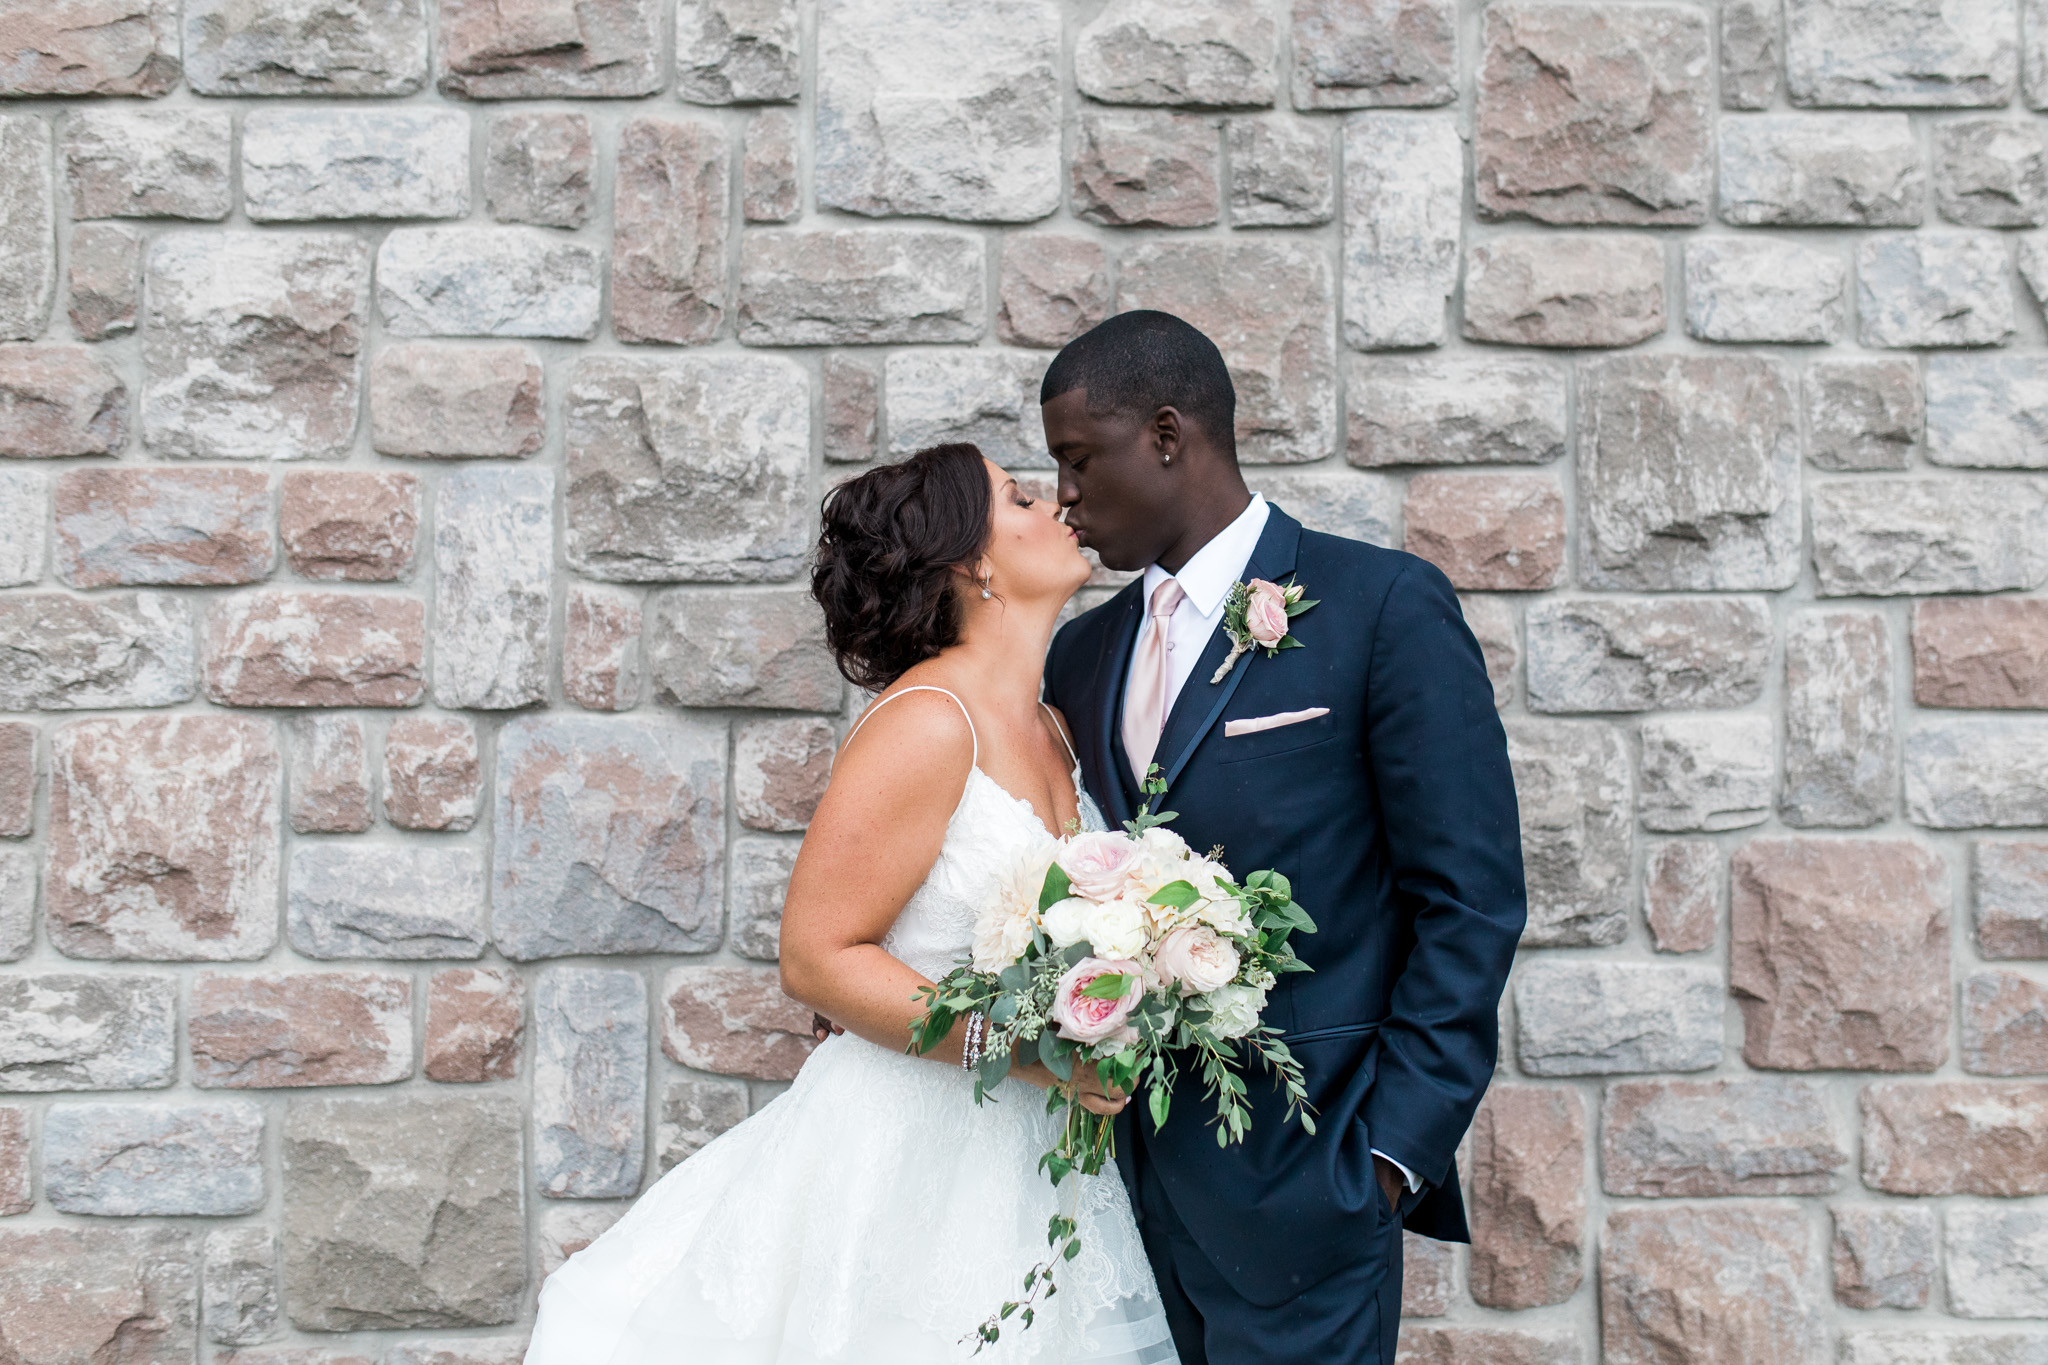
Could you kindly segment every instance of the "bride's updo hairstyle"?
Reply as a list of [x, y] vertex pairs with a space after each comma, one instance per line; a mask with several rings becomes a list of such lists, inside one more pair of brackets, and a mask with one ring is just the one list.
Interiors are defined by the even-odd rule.
[[973, 566], [992, 534], [990, 483], [981, 451], [975, 445], [955, 443], [925, 448], [899, 462], [876, 467], [834, 488], [823, 501], [823, 527], [811, 576], [811, 593], [823, 609], [828, 641], [842, 674], [856, 685], [876, 692], [889, 686], [909, 668], [958, 642], [962, 617], [955, 567]]

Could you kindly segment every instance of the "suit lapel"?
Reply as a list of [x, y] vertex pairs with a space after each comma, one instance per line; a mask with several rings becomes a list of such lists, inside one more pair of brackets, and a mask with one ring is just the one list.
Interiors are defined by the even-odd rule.
[[1108, 605], [1116, 617], [1107, 624], [1103, 648], [1099, 654], [1090, 691], [1093, 708], [1093, 721], [1090, 730], [1103, 790], [1095, 793], [1107, 807], [1110, 826], [1116, 828], [1135, 814], [1134, 787], [1118, 733], [1124, 685], [1138, 632], [1143, 586], [1141, 577], [1125, 587]]
[[[1244, 654], [1219, 684], [1209, 681], [1230, 650], [1230, 638], [1219, 623], [1178, 697], [1166, 723], [1157, 755], [1168, 786], [1177, 779], [1203, 736], [1211, 729], [1252, 666], [1265, 661], [1257, 649]], [[1258, 577], [1277, 582], [1294, 570], [1302, 526], [1276, 507], [1271, 507], [1266, 525], [1244, 572], [1242, 582]]]

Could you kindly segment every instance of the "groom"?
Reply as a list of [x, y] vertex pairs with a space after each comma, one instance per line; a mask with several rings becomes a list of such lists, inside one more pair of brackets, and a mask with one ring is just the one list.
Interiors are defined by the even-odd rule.
[[[1117, 314], [1061, 350], [1041, 385], [1042, 418], [1067, 522], [1110, 569], [1145, 571], [1114, 598], [1066, 625], [1053, 642], [1045, 671], [1047, 697], [1070, 721], [1088, 785], [1114, 824], [1135, 814], [1147, 764], [1159, 765], [1176, 830], [1197, 851], [1220, 844], [1231, 867], [1279, 869], [1320, 930], [1293, 943], [1314, 973], [1281, 978], [1265, 1012], [1302, 1064], [1316, 1112], [1317, 1136], [1286, 1120], [1283, 1094], [1254, 1080], [1252, 1126], [1243, 1144], [1223, 1149], [1191, 1105], [1156, 1129], [1134, 1104], [1118, 1122], [1119, 1155], [1183, 1365], [1316, 1361], [1339, 1365], [1392, 1365], [1400, 1304], [1402, 1226], [1445, 1240], [1468, 1240], [1453, 1155], [1496, 1066], [1498, 1004], [1526, 914], [1517, 812], [1503, 733], [1481, 655], [1446, 577], [1417, 557], [1310, 530], [1248, 490], [1235, 460], [1233, 386], [1217, 347], [1189, 323], [1159, 311]], [[1300, 584], [1317, 605], [1288, 623], [1301, 648], [1246, 653], [1218, 680], [1231, 641], [1221, 625], [1231, 585], [1255, 579]]]

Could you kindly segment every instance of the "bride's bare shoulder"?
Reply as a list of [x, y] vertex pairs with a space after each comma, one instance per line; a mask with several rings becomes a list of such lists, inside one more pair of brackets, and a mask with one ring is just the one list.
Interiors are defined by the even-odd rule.
[[866, 772], [877, 765], [919, 774], [928, 779], [957, 769], [963, 779], [977, 752], [972, 726], [963, 705], [950, 690], [906, 680], [881, 693], [866, 707], [842, 745], [834, 771], [837, 778], [842, 772]]

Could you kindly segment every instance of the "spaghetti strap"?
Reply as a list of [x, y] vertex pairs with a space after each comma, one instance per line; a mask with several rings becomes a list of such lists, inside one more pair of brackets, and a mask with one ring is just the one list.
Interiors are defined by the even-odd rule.
[[856, 722], [841, 746], [841, 751], [850, 743], [870, 716], [882, 706], [902, 695], [918, 691], [932, 691], [948, 696], [959, 706], [968, 725], [973, 749], [972, 766], [978, 767], [978, 736], [975, 731], [971, 716], [963, 701], [955, 694], [944, 688], [931, 685], [914, 685], [886, 695], [871, 704]]
[[1059, 736], [1070, 757], [1073, 768], [1078, 769], [1079, 765], [1078, 755], [1067, 736], [1065, 728], [1058, 717], [1048, 703], [1041, 700], [1040, 704], [1053, 721], [1056, 732]]

